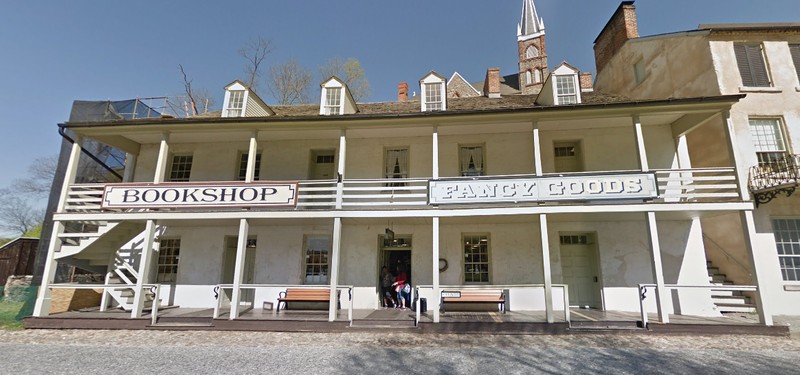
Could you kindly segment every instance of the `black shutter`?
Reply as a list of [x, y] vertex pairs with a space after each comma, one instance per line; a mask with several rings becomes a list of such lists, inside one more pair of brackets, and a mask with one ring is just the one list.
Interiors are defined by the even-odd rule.
[[795, 68], [798, 79], [799, 81], [800, 79], [800, 44], [790, 44], [789, 47], [793, 63], [794, 63]]

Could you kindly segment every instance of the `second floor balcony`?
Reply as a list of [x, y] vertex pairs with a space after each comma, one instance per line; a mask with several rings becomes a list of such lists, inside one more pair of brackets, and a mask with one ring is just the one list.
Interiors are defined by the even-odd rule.
[[764, 204], [769, 202], [780, 194], [791, 196], [800, 183], [800, 155], [792, 154], [785, 154], [781, 156], [759, 164], [750, 168], [748, 186], [753, 195], [756, 204]]

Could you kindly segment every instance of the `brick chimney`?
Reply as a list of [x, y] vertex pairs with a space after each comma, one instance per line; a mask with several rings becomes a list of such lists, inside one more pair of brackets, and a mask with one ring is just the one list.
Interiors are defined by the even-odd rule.
[[408, 83], [406, 82], [400, 82], [398, 85], [398, 102], [404, 102], [408, 100]]
[[483, 90], [484, 96], [491, 98], [500, 98], [500, 72], [499, 68], [488, 68], [484, 82]]
[[592, 73], [590, 72], [581, 72], [579, 76], [579, 80], [580, 86], [582, 92], [593, 91], [593, 80]]
[[623, 1], [617, 9], [594, 42], [594, 48], [596, 65], [596, 69], [598, 73], [603, 69], [613, 56], [617, 53], [627, 40], [639, 37], [635, 10], [634, 1]]

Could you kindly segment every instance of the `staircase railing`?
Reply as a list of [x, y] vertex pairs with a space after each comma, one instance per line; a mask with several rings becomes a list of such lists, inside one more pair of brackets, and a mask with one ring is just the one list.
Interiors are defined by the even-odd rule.
[[718, 249], [723, 252], [726, 257], [726, 259], [731, 260], [743, 270], [747, 273], [747, 274], [752, 280], [752, 273], [749, 267], [745, 266], [744, 264], [740, 262], [731, 254], [709, 236], [703, 232], [703, 238], [707, 239]]

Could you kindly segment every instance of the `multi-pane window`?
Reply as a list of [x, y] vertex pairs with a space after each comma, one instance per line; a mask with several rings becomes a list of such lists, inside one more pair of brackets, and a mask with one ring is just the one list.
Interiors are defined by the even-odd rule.
[[325, 93], [326, 91], [325, 114], [328, 115], [336, 115], [340, 114], [341, 102], [341, 96], [342, 88], [326, 88]]
[[442, 110], [442, 83], [425, 83], [425, 93], [426, 111], [437, 111]]
[[241, 117], [242, 113], [244, 98], [244, 90], [234, 90], [229, 92], [230, 93], [227, 111], [227, 117]]
[[790, 52], [792, 59], [796, 72], [799, 82], [800, 80], [800, 44], [790, 44], [789, 47]]
[[758, 158], [759, 164], [770, 164], [780, 159], [786, 155], [787, 151], [782, 133], [780, 120], [777, 118], [749, 118], [750, 129], [753, 139], [754, 145]]
[[330, 238], [326, 236], [307, 236], [305, 240], [305, 257], [304, 261], [305, 277], [305, 284], [327, 284], [329, 272], [329, 257], [331, 246]]
[[588, 235], [560, 235], [560, 244], [565, 245], [585, 245], [589, 243]]
[[800, 281], [800, 219], [773, 219], [772, 221], [774, 234], [782, 276], [784, 281]]
[[176, 281], [180, 249], [180, 239], [160, 239], [159, 244], [157, 271], [157, 282], [171, 283]]
[[738, 44], [733, 46], [742, 81], [744, 87], [769, 87], [771, 84], [764, 59], [761, 44], [748, 45], [742, 44]]
[[474, 145], [472, 146], [460, 146], [459, 158], [460, 160], [460, 168], [461, 176], [481, 176], [485, 175], [483, 145]]
[[465, 234], [463, 237], [464, 261], [464, 279], [465, 283], [487, 283], [490, 281], [489, 266], [489, 239], [488, 235], [482, 234]]
[[556, 80], [557, 98], [557, 104], [573, 104], [577, 103], [577, 95], [575, 81], [575, 77], [572, 75], [559, 75], [555, 76]]
[[180, 182], [189, 181], [191, 172], [193, 157], [192, 155], [173, 155], [169, 176], [169, 181]]
[[385, 156], [384, 177], [388, 179], [397, 178], [408, 178], [408, 148], [393, 148], [391, 149], [386, 149]]
[[[238, 180], [242, 181], [246, 180], [247, 168], [249, 153], [244, 152], [240, 154], [239, 162], [238, 175]], [[260, 179], [261, 153], [257, 153], [255, 160], [254, 181]]]

